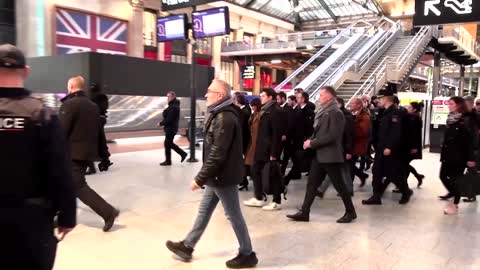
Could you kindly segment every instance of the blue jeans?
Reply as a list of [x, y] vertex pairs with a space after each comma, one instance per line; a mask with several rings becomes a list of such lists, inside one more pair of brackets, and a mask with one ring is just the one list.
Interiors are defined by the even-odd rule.
[[221, 201], [226, 216], [230, 222], [235, 233], [240, 246], [239, 253], [243, 255], [249, 255], [253, 252], [251, 241], [246, 224], [241, 211], [237, 186], [219, 187], [215, 187], [207, 186], [202, 200], [200, 204], [196, 220], [192, 229], [188, 234], [184, 241], [185, 246], [193, 249], [202, 236], [219, 201]]

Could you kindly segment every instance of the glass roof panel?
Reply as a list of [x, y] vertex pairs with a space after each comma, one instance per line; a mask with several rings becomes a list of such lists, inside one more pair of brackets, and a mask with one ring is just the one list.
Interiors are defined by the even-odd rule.
[[[371, 0], [345, 0], [298, 0], [301, 8], [298, 12], [301, 22], [305, 22], [318, 20], [331, 19], [329, 12], [334, 14], [337, 17], [347, 17], [366, 14], [378, 14], [380, 11]], [[230, 0], [230, 1], [265, 14], [281, 18], [294, 23], [295, 17], [295, 13], [293, 5], [293, 1], [287, 0]], [[330, 11], [325, 10], [320, 1], [323, 1], [328, 7]], [[367, 8], [362, 6], [363, 3], [367, 3]]]

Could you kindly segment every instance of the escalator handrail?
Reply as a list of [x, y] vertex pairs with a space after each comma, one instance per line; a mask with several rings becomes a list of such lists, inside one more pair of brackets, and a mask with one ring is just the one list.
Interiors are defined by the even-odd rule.
[[350, 25], [341, 32], [334, 38], [330, 41], [320, 50], [291, 74], [283, 81], [278, 85], [275, 88], [275, 90], [283, 89], [281, 88], [291, 81], [299, 74], [308, 66], [312, 63], [333, 45], [341, 38], [350, 30], [354, 28], [354, 26], [361, 22], [368, 25], [372, 26], [372, 24], [366, 20], [360, 19]]
[[370, 58], [381, 48], [391, 40], [395, 35], [395, 33], [401, 29], [400, 21], [396, 22], [388, 18], [385, 18], [386, 21], [391, 24], [391, 27], [381, 39], [377, 42], [375, 44], [368, 52], [366, 52], [359, 62], [359, 70], [356, 70], [357, 72], [363, 69]]

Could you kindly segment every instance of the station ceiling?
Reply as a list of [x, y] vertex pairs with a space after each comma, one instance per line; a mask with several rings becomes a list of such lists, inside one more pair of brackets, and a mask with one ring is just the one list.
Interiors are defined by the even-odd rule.
[[233, 2], [246, 8], [258, 11], [259, 12], [294, 23], [297, 25], [317, 23], [324, 24], [328, 23], [332, 24], [336, 24], [341, 20], [348, 18], [353, 18], [361, 16], [375, 16], [382, 15], [382, 7], [374, 0], [230, 0]]

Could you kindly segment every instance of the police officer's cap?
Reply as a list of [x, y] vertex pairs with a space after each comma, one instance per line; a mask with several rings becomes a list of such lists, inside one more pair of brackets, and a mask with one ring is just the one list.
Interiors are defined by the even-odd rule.
[[21, 50], [20, 51], [17, 47], [10, 44], [3, 44], [1, 45], [0, 46], [0, 68], [21, 69], [26, 67], [26, 59], [24, 55]]
[[377, 97], [378, 98], [389, 96], [395, 96], [395, 94], [392, 90], [388, 89], [383, 89], [378, 92]]

